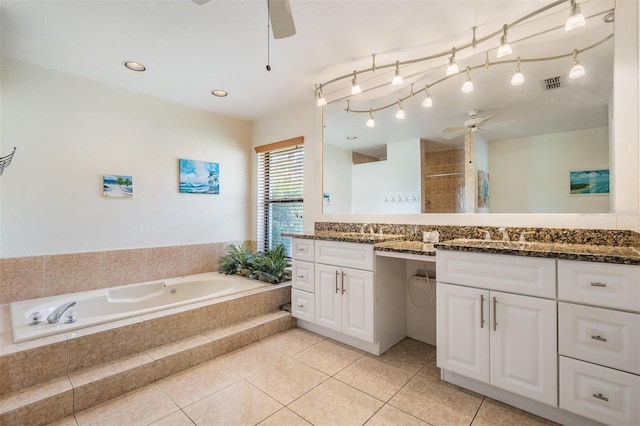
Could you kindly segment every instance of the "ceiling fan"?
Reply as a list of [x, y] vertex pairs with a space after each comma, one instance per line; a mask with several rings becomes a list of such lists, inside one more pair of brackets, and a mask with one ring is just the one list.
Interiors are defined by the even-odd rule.
[[[296, 30], [291, 11], [289, 0], [267, 0], [268, 12], [274, 38], [277, 39], [287, 38], [296, 34]], [[191, 0], [196, 4], [201, 5], [206, 3], [210, 0]]]
[[467, 132], [477, 132], [487, 121], [493, 117], [493, 114], [485, 117], [478, 117], [479, 110], [473, 109], [468, 112], [470, 119], [464, 122], [464, 126], [460, 127], [446, 127], [441, 130], [441, 134], [443, 138], [449, 140], [463, 135]]

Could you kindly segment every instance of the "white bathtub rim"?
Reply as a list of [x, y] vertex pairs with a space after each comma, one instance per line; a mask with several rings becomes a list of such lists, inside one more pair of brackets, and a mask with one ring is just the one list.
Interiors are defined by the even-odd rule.
[[[80, 292], [14, 302], [8, 305], [9, 309], [9, 342], [3, 342], [0, 354], [4, 354], [22, 350], [17, 347], [22, 346], [36, 347], [40, 346], [122, 327], [128, 325], [151, 320], [188, 311], [242, 297], [267, 291], [272, 289], [291, 285], [290, 281], [278, 284], [262, 283], [262, 286], [222, 296], [198, 298], [187, 302], [182, 302], [174, 306], [164, 306], [158, 309], [152, 309], [148, 312], [135, 314], [127, 317], [114, 319], [113, 318], [87, 325], [62, 324], [58, 325], [48, 333], [43, 333], [36, 337], [29, 337], [21, 339], [17, 343], [13, 339], [13, 331], [11, 319], [13, 305], [34, 303], [43, 304], [55, 301], [60, 304], [73, 300], [81, 300], [89, 294], [93, 295], [97, 292], [106, 292], [111, 289], [124, 287], [118, 286]], [[163, 282], [168, 286], [192, 279], [220, 278], [225, 279], [246, 281], [250, 279], [239, 276], [229, 276], [214, 272], [210, 272], [160, 280], [155, 280], [128, 285], [132, 286], [147, 285], [152, 283]], [[62, 331], [60, 325], [66, 326]], [[42, 341], [42, 345], [37, 342]]]

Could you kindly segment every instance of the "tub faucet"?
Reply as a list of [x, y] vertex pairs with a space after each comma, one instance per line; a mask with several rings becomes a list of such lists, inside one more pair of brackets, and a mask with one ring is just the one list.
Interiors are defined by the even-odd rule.
[[64, 312], [68, 309], [76, 304], [75, 300], [64, 304], [56, 308], [47, 318], [47, 322], [51, 324], [56, 323], [57, 323]]

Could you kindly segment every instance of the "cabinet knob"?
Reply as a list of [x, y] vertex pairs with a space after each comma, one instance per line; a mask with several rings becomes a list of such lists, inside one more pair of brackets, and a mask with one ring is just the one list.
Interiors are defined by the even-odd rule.
[[304, 278], [304, 275], [299, 275], [296, 277], [300, 279]]
[[298, 304], [297, 306], [298, 308], [302, 308], [305, 306], [301, 304]]
[[607, 339], [602, 337], [599, 335], [593, 335], [592, 334], [591, 339], [603, 342], [607, 342]]
[[592, 282], [591, 281], [590, 286], [597, 287], [607, 287], [606, 283], [595, 282]]

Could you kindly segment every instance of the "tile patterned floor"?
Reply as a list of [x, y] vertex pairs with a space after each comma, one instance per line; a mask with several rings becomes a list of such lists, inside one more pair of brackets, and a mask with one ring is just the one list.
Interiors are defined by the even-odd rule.
[[54, 424], [59, 426], [110, 425], [197, 426], [204, 425], [275, 425], [279, 426], [314, 425], [365, 425], [369, 426], [392, 425], [463, 425], [480, 426], [521, 425], [532, 426], [553, 424], [546, 420], [439, 380], [439, 370], [435, 365], [435, 347], [410, 339], [403, 340], [379, 358], [300, 329], [291, 329], [270, 338], [83, 411]]

